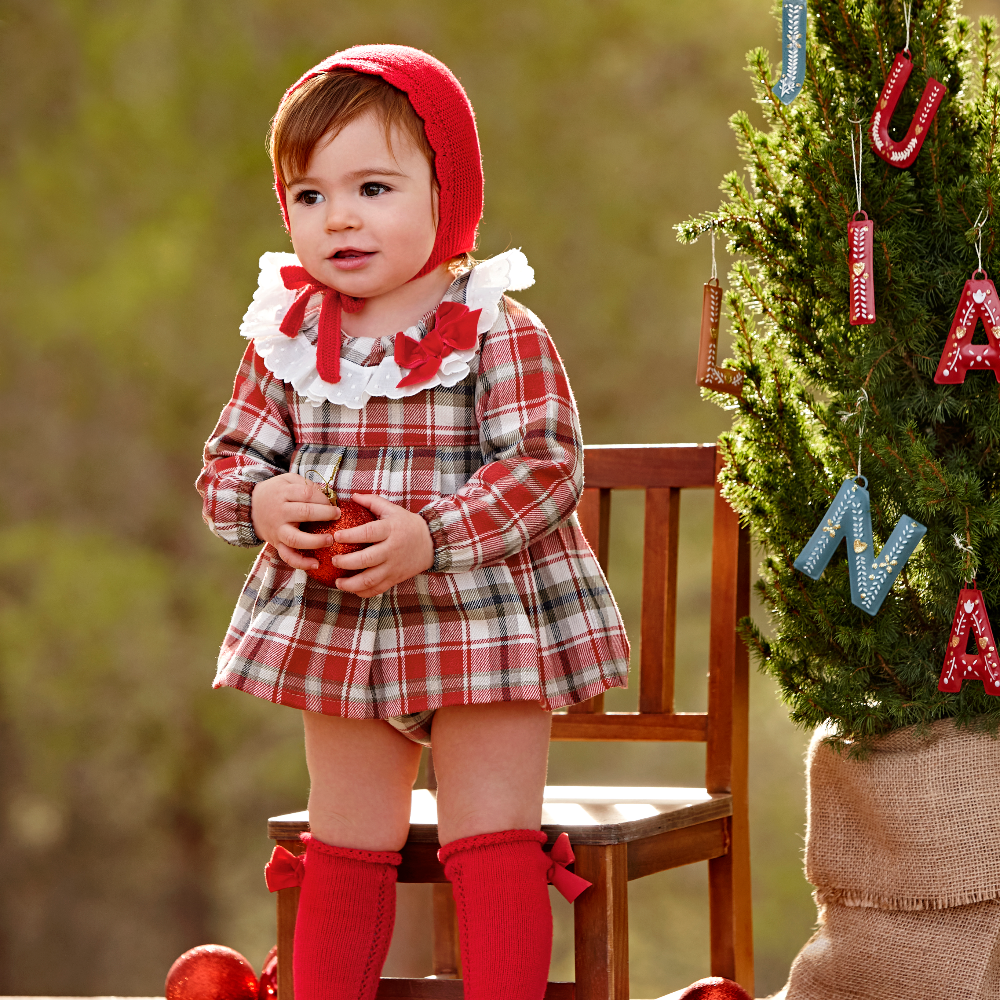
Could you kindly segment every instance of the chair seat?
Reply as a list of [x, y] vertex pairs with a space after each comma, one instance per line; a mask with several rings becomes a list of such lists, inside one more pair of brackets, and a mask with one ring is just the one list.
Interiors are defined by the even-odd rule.
[[[728, 794], [711, 794], [702, 788], [611, 786], [546, 786], [543, 801], [542, 828], [552, 842], [561, 832], [566, 832], [574, 845], [607, 845], [628, 843], [730, 816], [732, 812], [732, 797]], [[437, 821], [435, 793], [427, 789], [417, 789], [412, 792], [409, 844], [437, 844]], [[268, 837], [277, 840], [293, 840], [309, 829], [308, 811], [302, 811], [269, 818]]]

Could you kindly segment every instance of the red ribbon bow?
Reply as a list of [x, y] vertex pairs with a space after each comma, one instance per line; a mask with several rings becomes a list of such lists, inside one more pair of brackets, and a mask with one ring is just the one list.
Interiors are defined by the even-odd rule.
[[563, 832], [557, 838], [550, 852], [552, 863], [548, 873], [548, 880], [571, 904], [586, 889], [590, 887], [592, 883], [567, 870], [566, 866], [574, 861], [575, 857], [567, 834]]
[[293, 854], [281, 845], [276, 845], [269, 862], [265, 868], [265, 881], [270, 892], [275, 892], [281, 889], [292, 888], [301, 885], [304, 872], [304, 858]]
[[280, 273], [285, 287], [289, 289], [302, 289], [282, 320], [279, 330], [288, 337], [296, 337], [302, 325], [309, 300], [316, 293], [322, 294], [323, 298], [318, 325], [318, 336], [316, 348], [317, 369], [321, 378], [326, 382], [335, 383], [340, 382], [341, 326], [342, 309], [352, 313], [357, 312], [365, 305], [365, 299], [348, 296], [317, 281], [302, 266], [281, 266]]
[[394, 346], [394, 359], [400, 367], [409, 369], [409, 373], [396, 386], [401, 388], [427, 381], [439, 371], [444, 358], [455, 350], [469, 350], [475, 346], [478, 334], [477, 325], [481, 309], [471, 311], [463, 304], [452, 301], [444, 301], [436, 310], [434, 327], [418, 342], [400, 332], [396, 336]]

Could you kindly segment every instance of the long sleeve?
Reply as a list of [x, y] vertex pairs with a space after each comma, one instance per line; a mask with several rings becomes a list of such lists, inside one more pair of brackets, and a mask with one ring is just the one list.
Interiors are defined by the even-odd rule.
[[217, 426], [205, 444], [202, 470], [195, 484], [203, 499], [203, 519], [214, 533], [232, 545], [250, 547], [264, 544], [254, 531], [251, 519], [251, 493], [258, 483], [287, 471], [295, 446], [288, 409], [285, 384], [269, 373], [251, 343], [243, 356], [237, 375], [232, 398], [221, 413]]
[[563, 366], [551, 338], [528, 311], [516, 306], [504, 308], [507, 322], [484, 336], [479, 365], [475, 404], [484, 464], [458, 492], [443, 496], [419, 512], [428, 522], [435, 548], [435, 561], [431, 571], [462, 572], [508, 559], [567, 520], [576, 509], [583, 487], [582, 441], [577, 411]]

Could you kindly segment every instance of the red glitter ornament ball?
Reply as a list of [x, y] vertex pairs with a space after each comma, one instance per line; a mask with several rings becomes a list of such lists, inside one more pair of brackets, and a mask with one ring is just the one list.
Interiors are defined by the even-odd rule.
[[[312, 550], [297, 550], [304, 556], [316, 558], [320, 564], [318, 569], [305, 570], [308, 576], [332, 587], [336, 579], [353, 575], [361, 571], [338, 568], [332, 565], [332, 556], [355, 552], [367, 547], [366, 544], [334, 543], [331, 547]], [[303, 532], [331, 534], [338, 531], [356, 527], [375, 520], [375, 516], [367, 509], [352, 499], [338, 503], [341, 513], [340, 518], [334, 521], [316, 521], [300, 523], [299, 527]]]
[[165, 1000], [258, 1000], [258, 982], [252, 966], [244, 957], [234, 950], [220, 945], [210, 944], [194, 948], [181, 955], [172, 965], [167, 975], [165, 986]]
[[257, 1000], [276, 1000], [277, 994], [277, 946], [275, 945], [269, 953], [263, 965], [259, 981]]
[[752, 1000], [743, 988], [737, 983], [721, 977], [709, 977], [696, 982], [674, 995], [679, 1000]]

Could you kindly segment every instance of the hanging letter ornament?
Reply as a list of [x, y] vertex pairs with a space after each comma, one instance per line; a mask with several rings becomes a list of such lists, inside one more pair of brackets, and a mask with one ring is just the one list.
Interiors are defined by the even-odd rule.
[[902, 568], [926, 532], [926, 527], [903, 514], [881, 552], [875, 555], [870, 513], [870, 497], [864, 477], [858, 477], [863, 482], [862, 486], [852, 478], [845, 481], [813, 534], [794, 562], [794, 567], [813, 580], [819, 579], [843, 537], [847, 542], [852, 602], [873, 617], [877, 613]]
[[807, 19], [807, 8], [805, 0], [783, 0], [782, 8], [783, 72], [773, 90], [774, 95], [786, 105], [791, 103], [799, 94], [803, 86], [806, 66], [805, 42]]
[[855, 213], [848, 225], [849, 281], [850, 290], [849, 301], [849, 317], [851, 325], [861, 325], [874, 323], [876, 319], [875, 310], [873, 270], [873, 238], [874, 224], [863, 210]]
[[913, 67], [908, 48], [897, 54], [882, 91], [870, 123], [870, 134], [875, 153], [891, 165], [901, 168], [908, 167], [914, 162], [927, 135], [928, 128], [947, 89], [934, 78], [929, 78], [909, 128], [903, 140], [899, 143], [891, 139], [888, 132], [890, 122]]
[[697, 385], [714, 391], [728, 393], [741, 396], [744, 376], [742, 372], [718, 367], [717, 360], [722, 293], [717, 277], [704, 284], [702, 317], [698, 364], [696, 378]]
[[[967, 371], [971, 369], [992, 370], [1000, 383], [1000, 307], [995, 286], [984, 271], [976, 271], [965, 284], [934, 379], [937, 384], [959, 384], [964, 382]], [[972, 344], [977, 322], [981, 319], [985, 328], [988, 344]]]
[[[973, 580], [973, 587], [962, 589], [959, 596], [943, 667], [938, 686], [938, 691], [959, 692], [964, 680], [981, 680], [987, 695], [1000, 696], [1000, 665], [991, 626], [982, 597]], [[976, 651], [973, 655], [966, 652], [971, 631], [974, 637]]]

